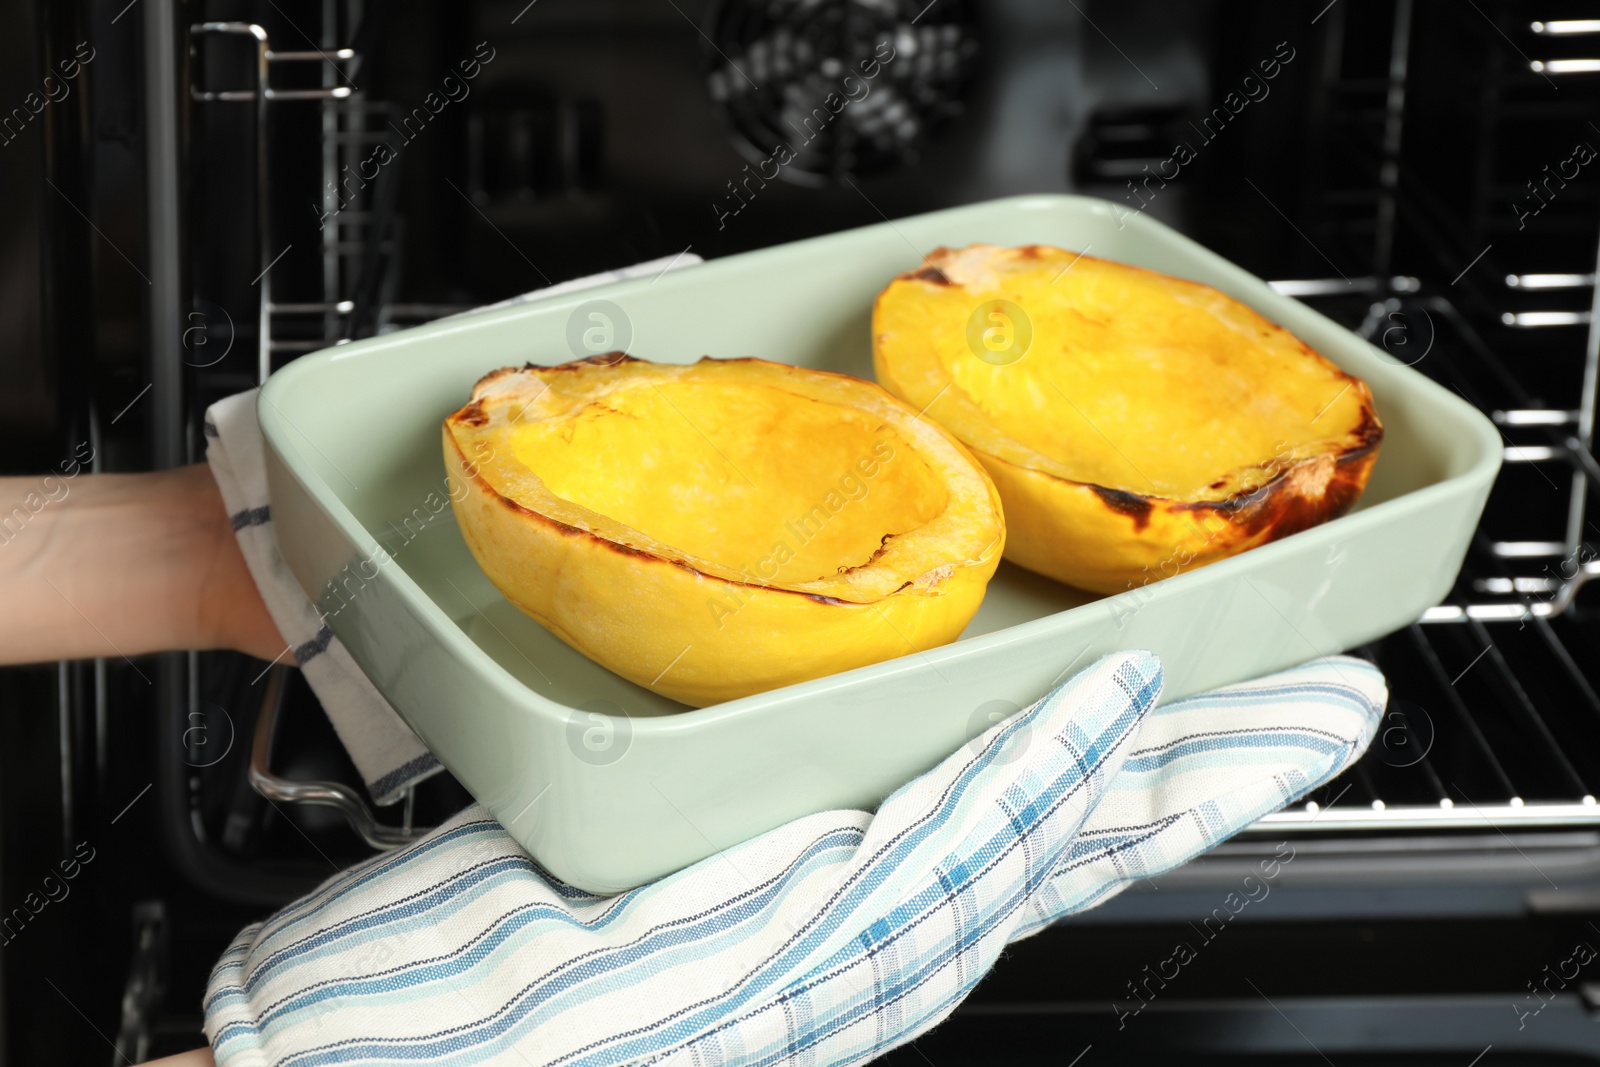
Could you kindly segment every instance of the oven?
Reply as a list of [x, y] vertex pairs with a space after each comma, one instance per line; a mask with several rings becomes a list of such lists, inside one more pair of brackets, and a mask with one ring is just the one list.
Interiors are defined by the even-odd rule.
[[[203, 457], [202, 411], [306, 352], [415, 324], [574, 277], [657, 257], [711, 257], [1015, 192], [1083, 192], [1164, 220], [1355, 330], [1482, 409], [1505, 436], [1505, 463], [1455, 590], [1414, 625], [1359, 650], [1389, 676], [1392, 702], [1372, 751], [1345, 776], [1196, 861], [1016, 946], [946, 1024], [886, 1059], [898, 1063], [1579, 1063], [1600, 1058], [1600, 625], [1584, 586], [1600, 569], [1594, 422], [1600, 343], [1595, 284], [1600, 211], [1600, 18], [1577, 0], [1333, 0], [1170, 3], [1157, 0], [479, 0], [454, 5], [353, 0], [40, 0], [0, 43], [4, 99], [47, 101], [0, 129], [10, 201], [35, 207], [0, 217], [12, 351], [0, 364], [5, 463], [24, 474], [78, 455], [96, 471], [147, 470]], [[413, 837], [469, 800], [447, 774], [426, 781], [393, 808], [374, 809], [309, 690], [295, 672], [232, 653], [193, 653], [0, 670], [0, 903], [7, 911], [66, 855], [92, 855], [70, 889], [0, 947], [5, 1055], [14, 1063], [134, 1062], [196, 1045], [204, 977], [235, 931], [354, 860]], [[866, 61], [886, 33], [898, 59], [837, 124], [806, 127], [838, 67]], [[795, 136], [804, 148], [773, 167], [773, 144]]]

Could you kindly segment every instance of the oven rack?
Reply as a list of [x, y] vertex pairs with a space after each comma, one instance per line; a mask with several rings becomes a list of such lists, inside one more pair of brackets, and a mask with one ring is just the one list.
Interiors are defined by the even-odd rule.
[[[1474, 575], [1457, 591], [1466, 593], [1427, 610], [1420, 621], [1426, 624], [1480, 622], [1517, 622], [1557, 616], [1569, 610], [1585, 585], [1600, 574], [1600, 552], [1590, 541], [1600, 541], [1600, 525], [1588, 517], [1590, 482], [1600, 486], [1600, 466], [1592, 452], [1597, 377], [1600, 370], [1600, 322], [1586, 312], [1582, 387], [1570, 407], [1547, 408], [1531, 401], [1501, 357], [1447, 296], [1426, 292], [1416, 277], [1278, 280], [1269, 283], [1276, 291], [1301, 298], [1348, 297], [1354, 288], [1372, 299], [1357, 332], [1374, 343], [1386, 340], [1398, 323], [1426, 323], [1429, 348], [1456, 349], [1456, 360], [1467, 354], [1484, 367], [1487, 378], [1507, 387], [1511, 402], [1488, 403], [1478, 389], [1449, 377], [1441, 379], [1484, 410], [1505, 436], [1503, 480], [1511, 467], [1532, 466], [1557, 492], [1565, 481], [1568, 495], [1563, 538], [1479, 541], [1466, 569]], [[1594, 275], [1507, 275], [1506, 290], [1588, 288], [1591, 302], [1596, 299]], [[1443, 360], [1427, 365], [1425, 356], [1416, 358], [1417, 370], [1433, 371]], [[1507, 325], [1516, 312], [1501, 315]]]
[[[195, 104], [254, 104], [255, 202], [253, 206], [257, 243], [257, 259], [260, 272], [251, 284], [259, 290], [257, 325], [257, 380], [263, 383], [272, 370], [274, 305], [271, 269], [293, 245], [275, 251], [270, 207], [272, 199], [269, 105], [278, 102], [316, 101], [322, 103], [324, 117], [331, 112], [333, 103], [350, 100], [357, 92], [349, 85], [336, 85], [337, 61], [358, 65], [360, 58], [351, 48], [314, 49], [309, 51], [275, 51], [266, 28], [256, 23], [215, 21], [192, 24], [190, 30], [191, 73], [199, 58], [199, 40], [209, 36], [249, 37], [256, 44], [252, 86], [222, 90], [206, 90], [191, 82], [187, 95]], [[285, 90], [272, 86], [271, 74], [275, 63], [321, 63], [323, 67], [322, 88]], [[325, 177], [331, 184], [337, 172], [324, 164]], [[338, 227], [325, 233], [325, 240], [337, 240]]]
[[[1528, 24], [1528, 32], [1534, 34], [1545, 47], [1545, 54], [1540, 58], [1532, 58], [1527, 61], [1529, 72], [1549, 77], [1600, 73], [1600, 55], [1596, 55], [1597, 50], [1589, 41], [1600, 36], [1600, 19], [1586, 19], [1565, 19], [1535, 20]], [[1548, 53], [1557, 40], [1571, 40], [1583, 43], [1578, 54], [1555, 57]], [[1566, 51], [1556, 46], [1555, 51]]]
[[[1307, 299], [1347, 300], [1353, 293], [1370, 302], [1354, 329], [1401, 360], [1456, 390], [1490, 416], [1505, 437], [1504, 468], [1497, 486], [1536, 476], [1568, 496], [1561, 529], [1520, 529], [1480, 547], [1505, 567], [1477, 565], [1480, 576], [1422, 617], [1427, 624], [1514, 621], [1561, 616], [1600, 567], [1586, 534], [1600, 532], [1588, 517], [1589, 482], [1600, 479], [1592, 451], [1600, 344], [1594, 252], [1585, 269], [1558, 271], [1547, 248], [1532, 269], [1505, 273], [1486, 292], [1476, 282], [1494, 263], [1497, 218], [1481, 190], [1465, 224], [1403, 157], [1414, 2], [1397, 0], [1388, 30], [1386, 77], [1356, 76], [1343, 68], [1352, 35], [1372, 32], [1340, 5], [1327, 12], [1326, 38], [1333, 61], [1321, 65], [1314, 89], [1317, 110], [1326, 115], [1333, 143], [1313, 151], [1335, 152], [1353, 168], [1347, 177], [1305, 187], [1308, 201], [1316, 205], [1311, 230], [1349, 249], [1364, 248], [1370, 272], [1363, 278], [1321, 278], [1271, 283], [1281, 291]], [[1590, 68], [1555, 63], [1600, 35], [1600, 20], [1549, 19], [1498, 26], [1491, 18], [1480, 29], [1499, 50], [1502, 36], [1525, 55], [1543, 56], [1526, 67], [1488, 65], [1481, 109], [1482, 152], [1527, 127], [1523, 88], [1554, 73], [1577, 74]], [[1496, 323], [1519, 349], [1552, 345], [1559, 361], [1573, 331], [1583, 328], [1581, 382], [1552, 405], [1537, 397], [1473, 323]], [[1467, 269], [1425, 293], [1415, 277], [1391, 277], [1402, 206], [1407, 230], [1421, 239], [1444, 276], [1443, 255], [1467, 239], [1473, 248], [1459, 250]], [[1429, 353], [1441, 343], [1457, 355], [1440, 375], [1442, 359]], [[1458, 309], [1457, 293], [1472, 302], [1471, 316]], [[1460, 371], [1470, 362], [1477, 381]], [[1577, 233], [1593, 232], [1586, 217]]]
[[[1591, 447], [1597, 348], [1595, 316], [1588, 317], [1582, 392], [1568, 408], [1545, 408], [1530, 400], [1516, 376], [1453, 301], [1406, 278], [1362, 280], [1372, 301], [1358, 330], [1371, 341], [1392, 316], [1426, 313], [1439, 330], [1430, 339], [1438, 355], [1416, 365], [1485, 410], [1507, 436], [1502, 482], [1532, 468], [1566, 498], [1566, 540], [1494, 540], [1480, 527], [1453, 595], [1406, 629], [1357, 651], [1390, 678], [1390, 704], [1370, 751], [1350, 770], [1300, 803], [1260, 820], [1246, 834], [1311, 833], [1347, 838], [1352, 847], [1374, 849], [1393, 832], [1517, 831], [1600, 826], [1600, 676], [1600, 649], [1584, 625], [1577, 595], [1600, 570], [1593, 543], [1600, 542], [1600, 530], [1587, 514], [1590, 484], [1600, 482]], [[1272, 283], [1280, 290], [1311, 300], [1349, 293], [1343, 278]], [[1507, 291], [1558, 287], [1549, 275], [1510, 275]], [[1559, 278], [1561, 289], [1593, 288], [1593, 276]], [[1495, 396], [1480, 382], [1486, 379], [1501, 388]]]
[[1458, 628], [1414, 625], [1359, 652], [1385, 672], [1391, 683], [1391, 703], [1368, 754], [1337, 781], [1321, 788], [1300, 804], [1265, 818], [1250, 830], [1256, 834], [1299, 828], [1334, 833], [1410, 830], [1600, 826], [1600, 759], [1600, 696], [1582, 664], [1595, 662], [1590, 642], [1573, 620], [1536, 618], [1514, 626], [1470, 620]]
[[[374, 253], [396, 263], [404, 234], [403, 219], [375, 204], [370, 182], [355, 189], [340, 183], [341, 170], [358, 165], [358, 153], [372, 143], [371, 122], [388, 120], [393, 106], [370, 98], [352, 82], [363, 60], [355, 49], [337, 45], [338, 27], [360, 24], [363, 0], [321, 0], [320, 45], [305, 51], [275, 51], [266, 27], [252, 22], [206, 21], [189, 26], [189, 101], [198, 105], [253, 103], [254, 225], [259, 273], [250, 285], [258, 289], [256, 381], [263, 384], [278, 360], [349, 341], [363, 313], [371, 315], [373, 332], [388, 332], [404, 324], [425, 322], [460, 309], [445, 305], [396, 303], [393, 297], [398, 270], [385, 269], [366, 295], [349, 293], [368, 286]], [[271, 206], [274, 197], [269, 106], [281, 102], [316, 102], [320, 137], [320, 175], [326, 224], [321, 227], [322, 300], [280, 301], [273, 296], [272, 268], [293, 246], [276, 247]], [[400, 826], [380, 821], [361, 791], [339, 782], [282, 779], [270, 771], [273, 742], [283, 705], [287, 667], [272, 667], [261, 700], [248, 775], [252, 789], [270, 801], [335, 809], [366, 844], [377, 849], [396, 848], [429, 832], [413, 825], [414, 788], [402, 793]], [[254, 64], [245, 87], [217, 90], [200, 87], [200, 40], [210, 36], [244, 37], [254, 42]], [[282, 89], [272, 84], [275, 65], [321, 63], [319, 88]], [[198, 682], [198, 659], [190, 652], [187, 671], [191, 707]], [[375, 295], [375, 308], [361, 306]]]
[[[466, 309], [453, 305], [406, 303], [394, 300], [398, 270], [380, 267], [371, 309], [347, 295], [361, 287], [374, 254], [397, 264], [404, 241], [404, 218], [374, 202], [373, 181], [353, 189], [340, 175], [359, 165], [360, 154], [381, 137], [385, 124], [395, 116], [393, 104], [372, 100], [359, 87], [335, 84], [360, 71], [362, 58], [353, 48], [336, 46], [325, 32], [321, 48], [295, 52], [273, 50], [267, 29], [257, 23], [205, 22], [190, 26], [190, 57], [198, 55], [198, 39], [213, 35], [245, 36], [256, 42], [253, 84], [246, 88], [207, 90], [191, 84], [188, 97], [196, 104], [254, 103], [256, 191], [253, 204], [260, 273], [252, 285], [259, 288], [257, 335], [257, 380], [264, 381], [280, 360], [346, 342], [365, 324], [353, 320], [370, 316], [371, 333], [384, 333]], [[267, 105], [283, 101], [313, 101], [319, 104], [321, 186], [326, 223], [320, 228], [321, 300], [275, 300], [271, 269], [292, 245], [279, 248], [274, 244], [270, 206], [274, 197]], [[272, 86], [271, 73], [277, 63], [322, 63], [321, 88], [283, 89]]]

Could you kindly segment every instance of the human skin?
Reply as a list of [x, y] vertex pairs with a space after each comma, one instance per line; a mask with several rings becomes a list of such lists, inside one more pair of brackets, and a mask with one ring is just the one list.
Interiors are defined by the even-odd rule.
[[288, 655], [246, 566], [216, 484], [204, 464], [164, 471], [133, 474], [81, 474], [72, 479], [0, 478], [0, 593], [9, 610], [0, 614], [0, 665], [96, 657], [126, 657], [171, 650], [236, 649], [267, 660]]
[[214, 1067], [214, 1061], [210, 1049], [206, 1047], [155, 1061], [148, 1061], [148, 1067]]
[[[9, 609], [0, 613], [0, 665], [95, 657], [127, 657], [170, 650], [235, 649], [263, 659], [293, 662], [249, 574], [216, 484], [204, 464], [166, 471], [132, 474], [0, 478], [0, 599]], [[153, 1062], [168, 1067], [214, 1067], [209, 1047]]]

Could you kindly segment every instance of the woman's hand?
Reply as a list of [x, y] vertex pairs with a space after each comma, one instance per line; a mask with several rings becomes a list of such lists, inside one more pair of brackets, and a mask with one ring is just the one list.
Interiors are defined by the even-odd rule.
[[73, 478], [0, 478], [0, 596], [9, 609], [0, 615], [0, 664], [196, 649], [233, 648], [264, 659], [292, 662], [248, 571], [210, 470], [202, 464], [168, 471], [109, 475], [81, 474]]

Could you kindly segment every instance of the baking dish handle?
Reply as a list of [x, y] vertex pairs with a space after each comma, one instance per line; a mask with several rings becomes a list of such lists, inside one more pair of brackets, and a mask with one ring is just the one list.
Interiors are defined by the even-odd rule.
[[380, 822], [364, 799], [353, 789], [341, 783], [325, 781], [295, 781], [274, 775], [270, 767], [277, 723], [283, 707], [289, 667], [279, 664], [269, 670], [255, 732], [248, 773], [251, 786], [268, 801], [329, 807], [338, 811], [357, 835], [374, 849], [389, 850], [409, 844], [429, 832], [429, 828], [412, 827], [414, 792], [411, 788], [405, 792], [403, 824], [395, 826]]

